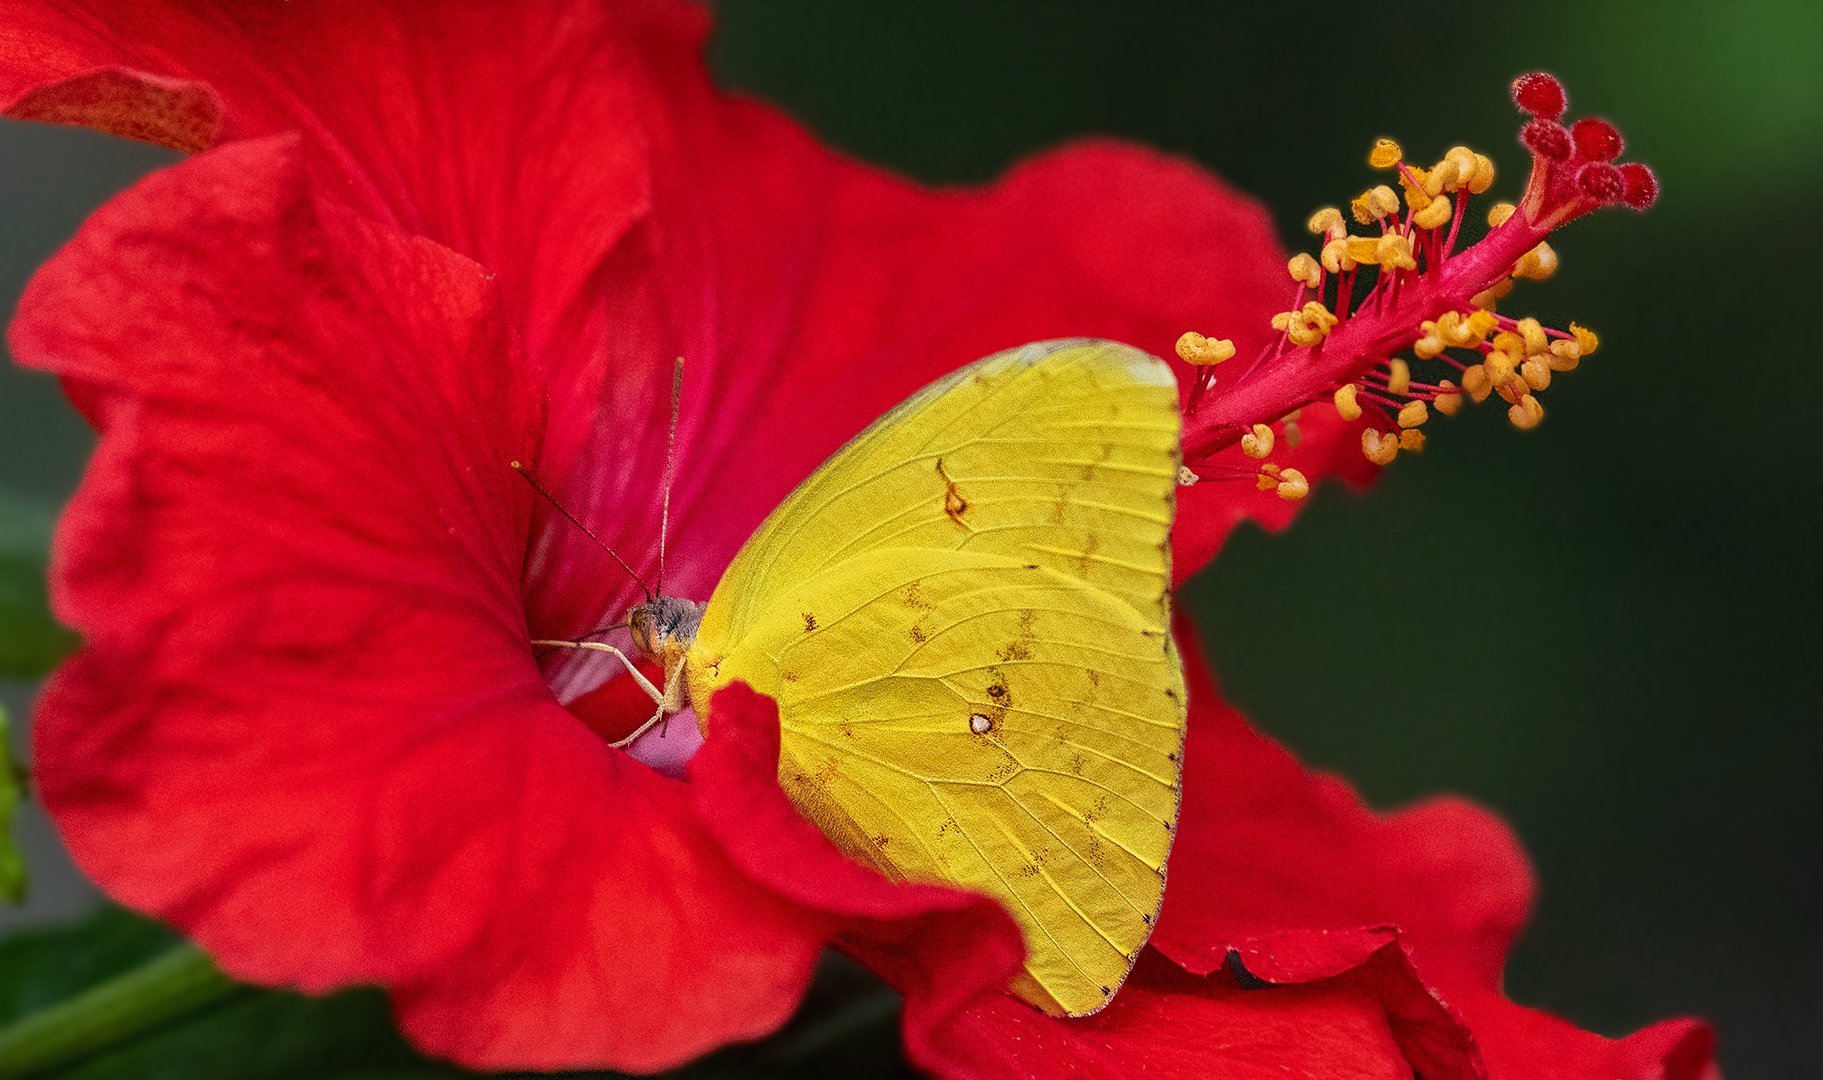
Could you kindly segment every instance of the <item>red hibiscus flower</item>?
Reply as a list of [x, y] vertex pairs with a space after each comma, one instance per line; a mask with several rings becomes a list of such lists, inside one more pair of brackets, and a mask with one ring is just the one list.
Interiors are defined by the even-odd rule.
[[[0, 27], [0, 95], [10, 116], [86, 124], [197, 154], [114, 200], [35, 279], [11, 333], [16, 356], [57, 373], [104, 439], [58, 534], [52, 585], [57, 612], [86, 638], [41, 699], [35, 753], [42, 794], [78, 861], [112, 896], [182, 927], [239, 978], [315, 990], [368, 981], [389, 987], [404, 1030], [426, 1050], [480, 1066], [659, 1068], [782, 1023], [830, 940], [865, 959], [905, 993], [907, 1048], [920, 1065], [954, 1075], [1211, 1071], [1455, 1075], [1693, 1075], [1708, 1061], [1704, 1030], [1667, 1027], [1611, 1045], [1505, 1003], [1495, 986], [1501, 953], [1523, 910], [1526, 872], [1497, 824], [1451, 804], [1380, 823], [1298, 770], [1221, 708], [1189, 649], [1196, 702], [1178, 862], [1156, 945], [1112, 1009], [1086, 1022], [1049, 1021], [997, 991], [1021, 955], [1012, 921], [986, 899], [931, 886], [894, 886], [844, 859], [792, 810], [775, 783], [776, 721], [766, 701], [737, 687], [683, 783], [607, 746], [642, 717], [596, 669], [564, 658], [540, 672], [527, 639], [569, 636], [617, 619], [638, 590], [504, 466], [524, 459], [639, 572], [654, 575], [671, 357], [689, 357], [666, 591], [702, 597], [763, 514], [849, 434], [931, 377], [1012, 343], [1084, 333], [1166, 352], [1188, 324], [1232, 328], [1266, 402], [1237, 421], [1212, 405], [1197, 435], [1198, 468], [1259, 473], [1241, 436], [1312, 396], [1268, 377], [1284, 365], [1270, 321], [1288, 291], [1264, 213], [1187, 164], [1099, 142], [1033, 161], [986, 191], [930, 192], [833, 156], [773, 111], [714, 92], [696, 56], [706, 23], [693, 6], [653, 3], [344, 7], [15, 4]], [[1241, 516], [1281, 525], [1292, 509], [1271, 482], [1192, 487], [1176, 535], [1180, 575], [1195, 569]], [[1309, 409], [1277, 475], [1368, 471], [1355, 445], [1364, 426], [1326, 403]]]

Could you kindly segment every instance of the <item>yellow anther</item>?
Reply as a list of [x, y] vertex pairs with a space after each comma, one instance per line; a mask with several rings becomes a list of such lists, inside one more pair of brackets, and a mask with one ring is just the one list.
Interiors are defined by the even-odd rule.
[[1378, 185], [1366, 191], [1359, 197], [1351, 202], [1351, 209], [1357, 222], [1364, 225], [1380, 220], [1391, 214], [1397, 213], [1399, 206], [1399, 198], [1388, 185]]
[[1477, 334], [1469, 325], [1469, 321], [1458, 311], [1446, 311], [1436, 322], [1436, 334], [1448, 347], [1467, 348], [1479, 344], [1481, 335]]
[[1390, 431], [1384, 438], [1379, 431], [1371, 428], [1363, 430], [1361, 441], [1363, 453], [1369, 461], [1382, 466], [1390, 464], [1395, 458], [1399, 449], [1398, 439]]
[[1421, 210], [1432, 202], [1431, 197], [1423, 191], [1422, 185], [1427, 174], [1422, 170], [1413, 167], [1412, 171], [1420, 186], [1415, 186], [1410, 182], [1401, 177], [1401, 184], [1404, 190], [1406, 203], [1414, 211]]
[[1271, 322], [1271, 327], [1276, 331], [1283, 332], [1287, 328], [1294, 313], [1288, 312], [1283, 312], [1273, 315]]
[[1528, 316], [1517, 321], [1516, 329], [1523, 339], [1526, 355], [1535, 356], [1545, 353], [1550, 347], [1549, 339], [1539, 321]]
[[1458, 145], [1452, 148], [1445, 156], [1446, 160], [1454, 162], [1456, 167], [1456, 177], [1454, 187], [1450, 190], [1456, 190], [1466, 186], [1472, 178], [1477, 168], [1477, 155], [1467, 147]]
[[1396, 165], [1402, 158], [1402, 151], [1399, 145], [1391, 139], [1382, 138], [1377, 141], [1371, 150], [1368, 159], [1370, 166], [1374, 168], [1390, 168]]
[[1424, 189], [1426, 194], [1434, 198], [1440, 196], [1446, 191], [1455, 191], [1460, 186], [1458, 183], [1460, 164], [1455, 160], [1447, 156], [1431, 169], [1427, 175]]
[[1324, 246], [1321, 253], [1321, 261], [1324, 268], [1333, 274], [1355, 269], [1357, 261], [1350, 252], [1351, 238], [1331, 238]]
[[1447, 196], [1439, 195], [1424, 208], [1416, 213], [1413, 218], [1414, 224], [1423, 229], [1434, 229], [1439, 228], [1450, 221], [1452, 214], [1451, 202]]
[[1437, 322], [1426, 320], [1421, 323], [1422, 336], [1415, 340], [1412, 347], [1415, 355], [1421, 359], [1431, 359], [1441, 354], [1445, 345], [1438, 332]]
[[1568, 326], [1570, 331], [1580, 348], [1580, 356], [1587, 356], [1592, 354], [1597, 350], [1599, 342], [1596, 333], [1573, 322]]
[[1559, 339], [1552, 342], [1549, 352], [1544, 358], [1553, 371], [1564, 372], [1573, 370], [1580, 364], [1581, 348], [1576, 339]]
[[1327, 235], [1333, 239], [1346, 234], [1346, 226], [1340, 211], [1333, 207], [1326, 207], [1317, 211], [1307, 222], [1307, 227], [1312, 234]]
[[1543, 359], [1533, 357], [1525, 360], [1520, 367], [1520, 373], [1526, 384], [1534, 391], [1542, 391], [1550, 385], [1552, 370]]
[[1475, 154], [1476, 164], [1473, 174], [1467, 178], [1464, 185], [1473, 194], [1481, 194], [1490, 188], [1495, 178], [1495, 168], [1492, 160], [1483, 154]]
[[1289, 501], [1299, 500], [1308, 495], [1310, 489], [1308, 479], [1296, 468], [1286, 468], [1280, 475], [1280, 480], [1276, 488], [1279, 497]]
[[1526, 355], [1524, 339], [1518, 334], [1510, 331], [1502, 331], [1494, 336], [1491, 343], [1494, 348], [1505, 352], [1516, 359]]
[[1423, 400], [1409, 402], [1401, 408], [1397, 416], [1397, 422], [1401, 428], [1417, 428], [1429, 420], [1428, 408]]
[[1558, 259], [1554, 251], [1547, 242], [1540, 242], [1536, 247], [1518, 260], [1513, 271], [1513, 276], [1537, 280], [1546, 280], [1557, 270]]
[[1379, 262], [1378, 247], [1378, 238], [1350, 236], [1346, 239], [1347, 251], [1350, 260], [1358, 263], [1373, 264]]
[[1533, 428], [1542, 420], [1544, 413], [1542, 406], [1534, 396], [1526, 394], [1508, 409], [1508, 420], [1517, 428], [1524, 430]]
[[1192, 486], [1197, 483], [1200, 479], [1198, 475], [1186, 466], [1180, 465], [1177, 475], [1177, 485], [1187, 487]]
[[1315, 288], [1320, 284], [1322, 268], [1315, 258], [1305, 253], [1298, 253], [1287, 262], [1287, 269], [1292, 279], [1310, 288]]
[[1492, 386], [1498, 389], [1505, 386], [1516, 377], [1516, 367], [1510, 355], [1504, 351], [1496, 349], [1487, 354], [1482, 365], [1486, 370]]
[[[1458, 393], [1439, 393], [1432, 402], [1433, 406], [1442, 414], [1448, 416], [1455, 416], [1462, 405], [1462, 395]], [[1450, 379], [1443, 379], [1438, 382], [1439, 387], [1446, 389], [1453, 389], [1455, 384]]]
[[1423, 432], [1415, 428], [1411, 428], [1400, 431], [1398, 438], [1399, 449], [1410, 452], [1420, 452], [1425, 446], [1425, 436]]
[[1362, 410], [1356, 399], [1357, 391], [1357, 385], [1350, 383], [1341, 387], [1335, 392], [1333, 400], [1336, 409], [1340, 417], [1345, 421], [1353, 421], [1361, 416]]
[[1467, 324], [1468, 328], [1478, 341], [1487, 338], [1498, 326], [1498, 318], [1493, 312], [1485, 310], [1477, 310], [1468, 315]]
[[1383, 266], [1398, 270], [1417, 270], [1410, 240], [1400, 233], [1389, 233], [1380, 237], [1376, 243], [1377, 261]]
[[1298, 312], [1289, 313], [1285, 330], [1293, 345], [1304, 346], [1315, 345], [1323, 340], [1338, 321], [1337, 317], [1318, 301], [1310, 301]]
[[1511, 404], [1518, 404], [1523, 397], [1531, 392], [1525, 381], [1516, 374], [1514, 378], [1504, 385], [1498, 387], [1496, 392], [1504, 399]]
[[1250, 433], [1243, 435], [1240, 444], [1243, 451], [1247, 456], [1257, 459], [1265, 458], [1270, 454], [1274, 446], [1274, 434], [1268, 425], [1261, 423], [1255, 423]]
[[1212, 339], [1195, 332], [1186, 332], [1176, 342], [1176, 351], [1180, 358], [1189, 364], [1201, 366], [1218, 364], [1233, 357], [1236, 351], [1233, 342], [1227, 339]]
[[1263, 491], [1271, 490], [1275, 488], [1279, 482], [1276, 475], [1272, 475], [1262, 472], [1256, 478], [1256, 486], [1258, 490]]
[[1466, 369], [1463, 373], [1463, 386], [1469, 393], [1473, 402], [1480, 403], [1488, 397], [1493, 388], [1491, 378], [1484, 365], [1477, 364]]
[[1487, 214], [1487, 222], [1492, 227], [1498, 227], [1506, 222], [1516, 210], [1516, 206], [1510, 203], [1500, 202], [1491, 207]]
[[1411, 379], [1410, 366], [1405, 360], [1398, 358], [1393, 358], [1388, 363], [1389, 377], [1389, 390], [1395, 394], [1404, 394], [1409, 390]]

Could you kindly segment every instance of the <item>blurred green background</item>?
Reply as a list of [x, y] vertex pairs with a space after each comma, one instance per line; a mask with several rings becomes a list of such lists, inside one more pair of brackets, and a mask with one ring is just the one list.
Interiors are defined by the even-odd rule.
[[[1721, 1028], [1723, 1070], [1734, 1078], [1823, 1076], [1823, 815], [1822, 574], [1816, 544], [1823, 459], [1802, 396], [1820, 362], [1797, 256], [1823, 249], [1815, 204], [1823, 158], [1823, 5], [1800, 3], [1343, 4], [722, 0], [712, 59], [725, 83], [782, 105], [836, 147], [931, 182], [984, 181], [1027, 154], [1090, 131], [1125, 135], [1194, 157], [1272, 206], [1288, 246], [1307, 248], [1303, 218], [1376, 182], [1363, 157], [1373, 137], [1393, 135], [1420, 161], [1464, 141], [1503, 167], [1494, 194], [1514, 196], [1526, 165], [1506, 82], [1539, 67], [1564, 78], [1575, 114], [1610, 117], [1660, 177], [1665, 195], [1647, 215], [1605, 211], [1553, 238], [1564, 265], [1551, 283], [1525, 285], [1502, 309], [1597, 328], [1603, 350], [1548, 391], [1546, 424], [1521, 435], [1489, 407], [1432, 426], [1429, 452], [1400, 458], [1365, 499], [1326, 488], [1287, 534], [1243, 533], [1185, 592], [1232, 698], [1310, 764], [1347, 775], [1377, 807], [1452, 790], [1496, 808], [1524, 838], [1541, 879], [1536, 916], [1508, 967], [1510, 996], [1612, 1035], [1679, 1013], [1710, 1016]], [[0, 290], [11, 296], [96, 204], [175, 155], [78, 131], [9, 123], [0, 128]], [[48, 379], [0, 370], [0, 561], [37, 565], [58, 503], [74, 486], [92, 439]], [[73, 872], [40, 851], [34, 920], [75, 909], [87, 894]], [[52, 629], [6, 641], [0, 666], [57, 646]], [[0, 578], [0, 612], [41, 610], [42, 597]], [[0, 680], [0, 699], [19, 715], [31, 686]], [[48, 831], [30, 813], [23, 827], [41, 848]]]

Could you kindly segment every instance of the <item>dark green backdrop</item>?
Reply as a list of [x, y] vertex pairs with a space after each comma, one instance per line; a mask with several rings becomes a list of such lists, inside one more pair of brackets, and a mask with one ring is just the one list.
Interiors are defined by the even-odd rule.
[[[1614, 119], [1629, 139], [1628, 156], [1657, 168], [1665, 195], [1647, 215], [1608, 211], [1554, 240], [1564, 268], [1513, 302], [1561, 326], [1573, 317], [1603, 334], [1602, 352], [1552, 388], [1544, 427], [1516, 434], [1491, 407], [1433, 426], [1430, 452], [1400, 459], [1365, 499], [1324, 488], [1288, 534], [1243, 533], [1185, 592], [1232, 697], [1312, 765], [1345, 773], [1376, 806], [1392, 807], [1440, 790], [1466, 793], [1503, 813], [1531, 850], [1541, 880], [1537, 915], [1509, 965], [1510, 995], [1611, 1035], [1681, 1012], [1714, 1018], [1733, 1077], [1795, 1077], [1823, 1074], [1823, 937], [1815, 891], [1823, 877], [1820, 585], [1814, 375], [1819, 365], [1806, 261], [1823, 248], [1816, 203], [1823, 163], [1823, 7], [1803, 1], [1742, 3], [1312, 4], [723, 0], [713, 60], [727, 83], [779, 103], [839, 148], [935, 182], [984, 180], [1025, 154], [1087, 131], [1123, 134], [1193, 156], [1272, 205], [1288, 243], [1304, 246], [1303, 217], [1374, 182], [1362, 158], [1374, 136], [1393, 135], [1422, 161], [1461, 141], [1491, 154], [1504, 171], [1496, 193], [1514, 193], [1526, 163], [1504, 87], [1515, 73], [1543, 67], [1565, 78], [1573, 108]], [[7, 123], [0, 132], [0, 288], [11, 294], [95, 204], [173, 155], [80, 132]], [[74, 485], [91, 439], [47, 379], [0, 372], [0, 558], [37, 558], [55, 505]], [[53, 864], [44, 871], [40, 912], [80, 894]], [[16, 709], [30, 688], [0, 683]]]

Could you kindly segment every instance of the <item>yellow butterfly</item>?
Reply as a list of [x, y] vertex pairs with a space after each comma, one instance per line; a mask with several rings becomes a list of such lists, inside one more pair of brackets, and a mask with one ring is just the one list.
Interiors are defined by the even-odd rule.
[[[795, 805], [844, 851], [896, 880], [937, 881], [980, 891], [1001, 901], [1022, 927], [1028, 958], [1010, 990], [1052, 1015], [1087, 1015], [1105, 1006], [1128, 973], [1159, 912], [1178, 803], [1185, 706], [1181, 667], [1169, 630], [1170, 530], [1174, 508], [1180, 422], [1175, 381], [1166, 363], [1122, 344], [1065, 339], [994, 354], [929, 386], [867, 428], [800, 485], [748, 539], [705, 606], [662, 595], [628, 613], [634, 645], [667, 672], [662, 691], [634, 672], [666, 717], [692, 704], [706, 734], [713, 691], [741, 679], [778, 702], [781, 731], [780, 783]], [[615, 651], [600, 643], [544, 642]]]

